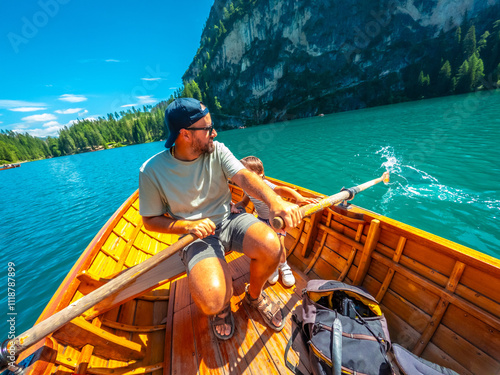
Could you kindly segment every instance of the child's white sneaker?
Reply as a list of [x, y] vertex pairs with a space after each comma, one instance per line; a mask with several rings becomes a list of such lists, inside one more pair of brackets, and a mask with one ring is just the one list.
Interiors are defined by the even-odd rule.
[[288, 265], [287, 262], [280, 264], [278, 268], [281, 274], [283, 284], [288, 287], [293, 286], [295, 283], [295, 279], [293, 274], [289, 265]]
[[279, 277], [279, 266], [274, 272], [268, 279], [268, 283], [272, 285], [273, 285], [278, 281]]

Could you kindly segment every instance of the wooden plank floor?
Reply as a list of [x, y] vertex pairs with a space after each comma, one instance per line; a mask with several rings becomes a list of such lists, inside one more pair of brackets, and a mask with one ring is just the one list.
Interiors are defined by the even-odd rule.
[[[234, 291], [231, 301], [231, 305], [235, 320], [235, 334], [229, 341], [221, 341], [215, 338], [208, 321], [191, 299], [188, 288], [186, 276], [176, 281], [174, 298], [170, 300], [169, 312], [166, 336], [164, 374], [190, 374], [289, 374], [293, 373], [285, 366], [284, 351], [296, 325], [291, 318], [293, 313], [299, 313], [302, 289], [306, 286], [306, 277], [302, 274], [294, 272], [297, 281], [295, 286], [286, 288], [279, 282], [273, 286], [266, 284], [265, 290], [273, 301], [280, 300], [287, 320], [286, 326], [279, 334], [267, 327], [259, 313], [244, 302], [244, 289], [249, 280], [249, 258], [234, 252], [226, 256], [232, 274]], [[300, 371], [307, 373], [309, 365], [305, 346], [301, 339], [297, 337], [287, 358], [295, 366], [298, 362]]]

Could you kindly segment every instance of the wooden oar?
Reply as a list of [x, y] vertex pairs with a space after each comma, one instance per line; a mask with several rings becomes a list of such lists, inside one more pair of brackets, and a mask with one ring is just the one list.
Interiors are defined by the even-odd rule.
[[[150, 271], [159, 265], [168, 258], [198, 238], [192, 234], [188, 234], [167, 248], [137, 265], [125, 271], [111, 280], [109, 282], [69, 305], [65, 308], [11, 340], [2, 344], [0, 355], [0, 362], [4, 360], [4, 356], [14, 352], [16, 356], [46, 336], [54, 332], [61, 327], [105, 299], [129, 287], [142, 275]], [[0, 363], [0, 366], [5, 366], [7, 363]]]
[[[310, 204], [300, 207], [300, 212], [301, 218], [309, 216], [339, 202], [352, 199], [356, 194], [382, 181], [385, 183], [389, 183], [389, 172], [385, 172], [382, 176], [376, 179], [369, 181], [357, 186], [346, 189], [342, 189], [342, 191], [338, 193], [325, 198], [316, 203]], [[283, 229], [285, 226], [284, 220], [280, 217], [275, 217], [270, 224], [276, 229]]]

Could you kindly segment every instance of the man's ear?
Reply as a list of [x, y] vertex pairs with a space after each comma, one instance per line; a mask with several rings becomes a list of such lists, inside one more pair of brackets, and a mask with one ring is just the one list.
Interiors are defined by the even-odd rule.
[[190, 140], [191, 134], [190, 134], [191, 132], [183, 128], [181, 130], [180, 128], [179, 135], [185, 140]]

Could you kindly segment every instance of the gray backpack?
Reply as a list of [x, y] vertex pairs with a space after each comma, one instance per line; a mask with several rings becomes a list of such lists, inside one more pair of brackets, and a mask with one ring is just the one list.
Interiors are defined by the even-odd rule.
[[302, 311], [302, 322], [294, 314], [294, 319], [301, 329], [296, 329], [285, 350], [285, 361], [288, 368], [297, 374], [301, 374], [298, 368], [291, 364], [287, 359], [287, 354], [296, 335], [300, 330], [307, 345], [312, 373], [316, 375], [332, 374], [337, 375], [344, 374], [377, 375], [405, 374], [412, 375], [442, 374], [455, 375], [453, 371], [431, 363], [411, 354], [401, 347], [396, 345], [392, 351], [391, 343], [386, 320], [376, 299], [361, 288], [336, 281], [328, 280], [310, 280], [303, 292]]

